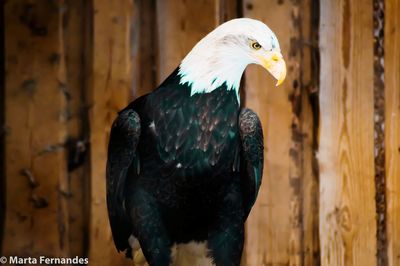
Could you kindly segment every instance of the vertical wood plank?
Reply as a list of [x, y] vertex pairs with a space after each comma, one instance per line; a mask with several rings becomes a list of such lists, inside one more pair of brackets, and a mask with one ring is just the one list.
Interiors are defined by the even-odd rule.
[[87, 181], [86, 177], [88, 173], [84, 160], [87, 159], [87, 140], [88, 136], [87, 127], [87, 117], [85, 105], [84, 89], [84, 78], [85, 74], [84, 63], [84, 54], [85, 34], [90, 34], [85, 29], [86, 4], [80, 0], [70, 0], [65, 3], [64, 37], [66, 58], [66, 80], [65, 89], [68, 94], [66, 111], [68, 135], [67, 136], [67, 147], [68, 159], [67, 157], [69, 190], [63, 192], [68, 199], [69, 221], [69, 225], [70, 231], [69, 236], [70, 250], [71, 256], [84, 256], [87, 248], [88, 223], [85, 212], [87, 203], [84, 195], [90, 193], [87, 189]]
[[6, 58], [5, 121], [7, 130], [5, 154], [7, 199], [5, 229], [3, 255], [36, 256], [66, 256], [68, 252], [68, 214], [66, 210], [66, 199], [60, 192], [67, 186], [64, 145], [66, 134], [66, 120], [63, 115], [66, 104], [66, 96], [63, 86], [65, 82], [65, 69], [62, 20], [63, 14], [63, 1], [37, 1], [17, 0], [5, 2], [5, 36]]
[[94, 265], [131, 265], [132, 261], [124, 258], [124, 254], [118, 254], [113, 242], [107, 214], [105, 180], [105, 169], [107, 153], [107, 146], [111, 124], [119, 111], [127, 105], [131, 97], [132, 72], [131, 65], [131, 45], [130, 30], [132, 9], [133, 5], [131, 0], [116, 1], [112, 0], [93, 0], [93, 33], [91, 73], [89, 84], [89, 93], [88, 98], [90, 106], [89, 115], [91, 129], [90, 140], [91, 184], [90, 237], [90, 248], [89, 255], [90, 263]]
[[157, 87], [157, 82], [157, 27], [156, 4], [156, 0], [134, 0], [134, 12], [132, 20], [132, 51], [133, 73], [133, 92], [135, 98], [150, 92]]
[[321, 261], [322, 265], [376, 265], [376, 233], [374, 189], [373, 122], [373, 65], [372, 2], [367, 0], [357, 1], [347, 0], [333, 1], [323, 0], [321, 4], [320, 40], [321, 58], [321, 80], [320, 103], [321, 108], [319, 161], [320, 175], [320, 219]]
[[[300, 91], [297, 97], [297, 104], [293, 104], [293, 110], [300, 109], [301, 111], [299, 121], [301, 132], [300, 138], [301, 142], [300, 158], [301, 162], [302, 198], [302, 213], [301, 217], [302, 231], [301, 235], [303, 256], [301, 264], [307, 266], [320, 265], [319, 246], [319, 218], [318, 213], [319, 209], [318, 202], [319, 196], [318, 169], [316, 155], [318, 147], [318, 133], [319, 111], [318, 95], [319, 73], [318, 27], [319, 15], [319, 10], [318, 1], [306, 0], [300, 1], [300, 20], [301, 26], [299, 30], [301, 31], [300, 40], [302, 44], [300, 65]], [[298, 134], [292, 134], [292, 139], [297, 139]]]
[[241, 7], [239, 1], [235, 0], [218, 0], [216, 3], [216, 9], [215, 13], [217, 18], [217, 23], [220, 24], [229, 20], [236, 18], [240, 15]]
[[[246, 249], [244, 261], [245, 265], [302, 265], [304, 260], [304, 250], [312, 245], [313, 238], [304, 236], [304, 226], [311, 227], [315, 221], [303, 219], [304, 212], [311, 212], [312, 200], [310, 196], [304, 203], [303, 194], [304, 189], [312, 190], [312, 176], [305, 180], [304, 175], [312, 175], [310, 165], [303, 167], [303, 153], [304, 145], [310, 145], [312, 141], [312, 133], [304, 137], [304, 132], [309, 132], [312, 128], [312, 121], [303, 126], [302, 117], [302, 112], [312, 111], [307, 109], [302, 110], [302, 104], [308, 104], [303, 98], [302, 83], [309, 79], [302, 80], [302, 73], [300, 67], [304, 62], [303, 69], [308, 67], [309, 61], [303, 61], [302, 42], [302, 30], [308, 18], [305, 13], [310, 12], [309, 1], [270, 1], [244, 0], [243, 5], [243, 12], [244, 16], [261, 20], [269, 26], [277, 35], [288, 69], [288, 76], [284, 83], [281, 87], [276, 88], [273, 79], [265, 70], [251, 65], [246, 73], [246, 100], [245, 105], [251, 108], [259, 114], [264, 128], [265, 160], [263, 183], [256, 203], [247, 222]], [[305, 239], [310, 242], [305, 244]], [[307, 221], [307, 225], [302, 224]]]
[[198, 41], [216, 27], [218, 22], [215, 13], [215, 8], [218, 0], [207, 0], [195, 1], [175, 0], [167, 1], [157, 0], [158, 50], [158, 82], [164, 80], [179, 64], [184, 57]]
[[385, 128], [386, 134], [385, 138], [386, 156], [386, 177], [387, 215], [388, 256], [389, 266], [400, 265], [400, 167], [400, 79], [400, 2], [399, 0], [385, 1], [385, 101]]
[[[317, 102], [310, 99], [317, 97], [316, 92], [310, 91], [308, 93], [304, 93], [301, 98], [302, 102], [302, 108], [301, 121], [303, 137], [303, 152], [302, 162], [303, 166], [302, 173], [303, 182], [302, 195], [303, 199], [302, 210], [302, 252], [303, 256], [300, 265], [310, 266], [315, 265], [320, 265], [319, 227], [318, 206], [319, 189], [318, 176], [318, 171], [316, 166], [317, 162], [315, 156], [315, 151], [316, 147], [314, 138], [318, 137], [315, 129], [316, 125], [313, 116], [315, 116]], [[311, 84], [308, 90], [312, 89], [315, 84]]]

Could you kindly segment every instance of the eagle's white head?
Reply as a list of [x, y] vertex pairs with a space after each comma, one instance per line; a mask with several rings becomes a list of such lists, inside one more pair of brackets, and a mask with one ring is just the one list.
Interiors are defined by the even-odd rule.
[[232, 89], [239, 93], [240, 79], [247, 65], [252, 64], [259, 64], [269, 71], [277, 81], [277, 85], [281, 84], [286, 76], [286, 66], [282, 56], [278, 41], [274, 33], [263, 23], [257, 20], [246, 18], [240, 18], [228, 21], [218, 27], [197, 43], [194, 47], [182, 61], [179, 67], [179, 74], [181, 78], [180, 84], [187, 84], [191, 86], [191, 95], [198, 93], [207, 93], [212, 91], [226, 83], [228, 91]]

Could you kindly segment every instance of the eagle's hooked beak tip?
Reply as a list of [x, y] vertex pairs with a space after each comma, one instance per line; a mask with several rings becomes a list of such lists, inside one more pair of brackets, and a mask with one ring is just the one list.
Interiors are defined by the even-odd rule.
[[271, 56], [271, 54], [265, 58], [262, 59], [263, 64], [262, 64], [265, 69], [277, 80], [276, 86], [277, 86], [281, 85], [284, 81], [286, 77], [286, 72], [287, 72], [286, 68], [286, 64], [280, 52], [273, 52]]
[[284, 60], [282, 58], [281, 60], [283, 65], [282, 68], [281, 66], [282, 70], [278, 75], [276, 86], [277, 86], [281, 85], [284, 81], [286, 77], [286, 65]]

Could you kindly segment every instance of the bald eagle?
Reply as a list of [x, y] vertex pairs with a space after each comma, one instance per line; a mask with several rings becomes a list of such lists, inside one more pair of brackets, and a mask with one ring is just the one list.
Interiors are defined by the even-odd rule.
[[240, 265], [244, 239], [244, 224], [256, 199], [263, 173], [263, 136], [261, 124], [257, 115], [249, 109], [240, 106], [239, 89], [241, 77], [248, 64], [259, 64], [268, 70], [280, 85], [286, 77], [286, 68], [276, 36], [263, 22], [241, 17], [222, 24], [198, 42], [182, 61], [175, 71], [152, 92], [135, 100], [119, 113], [112, 126], [108, 149], [107, 174], [107, 201], [110, 224], [116, 248], [127, 253], [140, 248], [150, 266], [168, 266], [183, 251], [188, 256], [198, 256], [203, 253], [208, 264], [217, 266]]

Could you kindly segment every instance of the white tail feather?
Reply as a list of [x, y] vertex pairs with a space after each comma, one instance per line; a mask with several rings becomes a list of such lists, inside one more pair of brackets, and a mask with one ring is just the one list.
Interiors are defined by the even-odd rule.
[[[186, 244], [180, 244], [172, 246], [171, 253], [172, 261], [171, 266], [215, 266], [211, 258], [207, 256], [209, 252], [207, 248], [207, 242], [190, 242]], [[131, 247], [132, 248], [134, 264], [136, 266], [148, 266], [143, 253], [140, 247], [139, 241], [132, 234], [128, 240]]]

